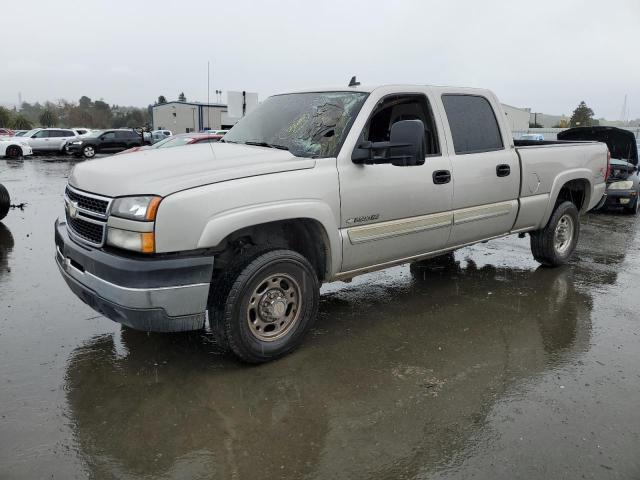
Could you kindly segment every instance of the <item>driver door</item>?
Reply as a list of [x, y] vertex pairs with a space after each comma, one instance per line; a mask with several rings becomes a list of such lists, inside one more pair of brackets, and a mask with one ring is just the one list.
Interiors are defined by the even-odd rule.
[[396, 166], [389, 164], [366, 165], [356, 164], [344, 158], [338, 163], [341, 201], [341, 233], [343, 245], [343, 272], [354, 270], [404, 259], [445, 248], [450, 233], [452, 221], [452, 202], [453, 184], [440, 174], [451, 171], [449, 159], [440, 152], [445, 139], [437, 128], [432, 109], [428, 91], [423, 92], [391, 95], [380, 98], [359, 137], [360, 141], [388, 141], [391, 127], [396, 121], [419, 119], [424, 123], [427, 143], [425, 164], [414, 166]]

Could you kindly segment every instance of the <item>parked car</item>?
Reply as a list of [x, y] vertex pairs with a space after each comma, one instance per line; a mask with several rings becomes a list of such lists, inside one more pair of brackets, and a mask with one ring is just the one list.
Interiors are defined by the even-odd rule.
[[522, 134], [520, 138], [520, 140], [543, 141], [544, 141], [544, 135], [542, 134]]
[[104, 130], [94, 131], [80, 138], [68, 143], [66, 150], [69, 153], [79, 157], [92, 158], [98, 153], [117, 153], [132, 147], [144, 145], [140, 134], [133, 130], [117, 129], [111, 130]]
[[28, 143], [19, 137], [9, 137], [7, 138], [0, 138], [0, 157], [5, 157], [13, 159], [20, 158], [25, 156], [32, 155], [33, 151]]
[[72, 129], [54, 128], [38, 128], [27, 131], [24, 135], [18, 137], [12, 137], [28, 143], [34, 153], [64, 153], [64, 149], [67, 142], [75, 139], [79, 137], [78, 133]]
[[65, 197], [66, 218], [54, 224], [57, 262], [65, 282], [82, 300], [106, 316], [135, 329], [150, 331], [180, 331], [201, 329], [208, 317], [216, 342], [247, 362], [262, 363], [284, 355], [297, 347], [314, 322], [318, 310], [319, 288], [323, 282], [347, 280], [364, 273], [443, 254], [471, 244], [511, 234], [529, 233], [533, 258], [548, 267], [566, 264], [579, 240], [579, 215], [598, 205], [604, 193], [608, 168], [607, 147], [601, 142], [517, 147], [499, 101], [489, 90], [466, 88], [393, 85], [374, 88], [354, 87], [276, 95], [260, 104], [218, 142], [182, 148], [153, 149], [77, 165], [69, 176]]
[[224, 137], [221, 135], [194, 133], [186, 133], [184, 134], [180, 134], [168, 137], [150, 146], [137, 146], [121, 152], [118, 154], [131, 153], [136, 151], [163, 148], [168, 148], [198, 143], [206, 143], [217, 142]]
[[611, 157], [611, 165], [607, 183], [605, 207], [622, 207], [625, 212], [636, 215], [640, 209], [639, 199], [640, 193], [640, 178], [638, 168], [638, 145], [634, 134], [630, 131], [614, 127], [602, 126], [582, 127], [569, 129], [558, 133], [557, 140], [578, 141], [596, 141], [606, 143]]
[[11, 137], [14, 135], [14, 131], [10, 129], [6, 128], [0, 128], [0, 137]]

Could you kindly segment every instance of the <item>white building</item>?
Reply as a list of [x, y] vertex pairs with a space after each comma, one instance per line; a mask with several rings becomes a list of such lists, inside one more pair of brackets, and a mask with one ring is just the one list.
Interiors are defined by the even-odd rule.
[[512, 131], [520, 131], [525, 130], [529, 128], [530, 109], [526, 108], [519, 108], [511, 106], [512, 105], [502, 104], [503, 109], [507, 118], [509, 124]]
[[171, 130], [174, 134], [183, 133], [198, 132], [207, 129], [212, 129], [214, 130], [231, 128], [239, 119], [230, 117], [227, 110], [227, 104], [171, 101], [166, 103], [152, 106], [152, 124], [154, 130], [161, 129]]

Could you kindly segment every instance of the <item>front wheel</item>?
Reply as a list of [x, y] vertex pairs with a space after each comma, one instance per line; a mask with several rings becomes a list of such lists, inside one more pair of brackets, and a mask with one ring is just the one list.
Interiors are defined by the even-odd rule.
[[11, 145], [13, 146], [9, 146], [6, 150], [6, 157], [10, 158], [11, 159], [17, 159], [23, 156], [23, 153], [21, 148], [17, 146]]
[[92, 158], [95, 156], [96, 152], [94, 147], [90, 145], [88, 145], [84, 147], [83, 146], [82, 153], [85, 158]]
[[531, 248], [534, 258], [543, 265], [553, 267], [565, 264], [569, 259], [573, 253], [578, 241], [580, 228], [579, 217], [579, 213], [575, 205], [570, 202], [566, 201], [557, 205], [546, 226], [541, 230], [530, 233]]
[[292, 250], [273, 250], [242, 261], [224, 273], [216, 290], [212, 293], [209, 311], [212, 329], [222, 347], [228, 347], [241, 359], [250, 363], [263, 363], [285, 355], [297, 347], [316, 319], [319, 299], [319, 281], [315, 270], [306, 258]]

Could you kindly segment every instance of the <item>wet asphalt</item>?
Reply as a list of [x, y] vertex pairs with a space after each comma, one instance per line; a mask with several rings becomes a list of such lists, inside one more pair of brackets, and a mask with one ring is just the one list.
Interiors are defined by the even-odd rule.
[[62, 193], [74, 161], [50, 157], [16, 161], [0, 160], [0, 180], [10, 191], [13, 203], [26, 203], [24, 210], [12, 209], [0, 226], [0, 478], [36, 478], [405, 479], [481, 479], [640, 478], [640, 220], [616, 212], [584, 216], [580, 243], [571, 265], [557, 269], [540, 269], [529, 253], [528, 238], [509, 237], [457, 251], [453, 262], [430, 268], [398, 267], [323, 287], [318, 323], [299, 350], [284, 359], [262, 366], [248, 366], [220, 354], [207, 331], [188, 334], [148, 334], [126, 330], [83, 305], [66, 287], [54, 262], [53, 221], [63, 210]]

